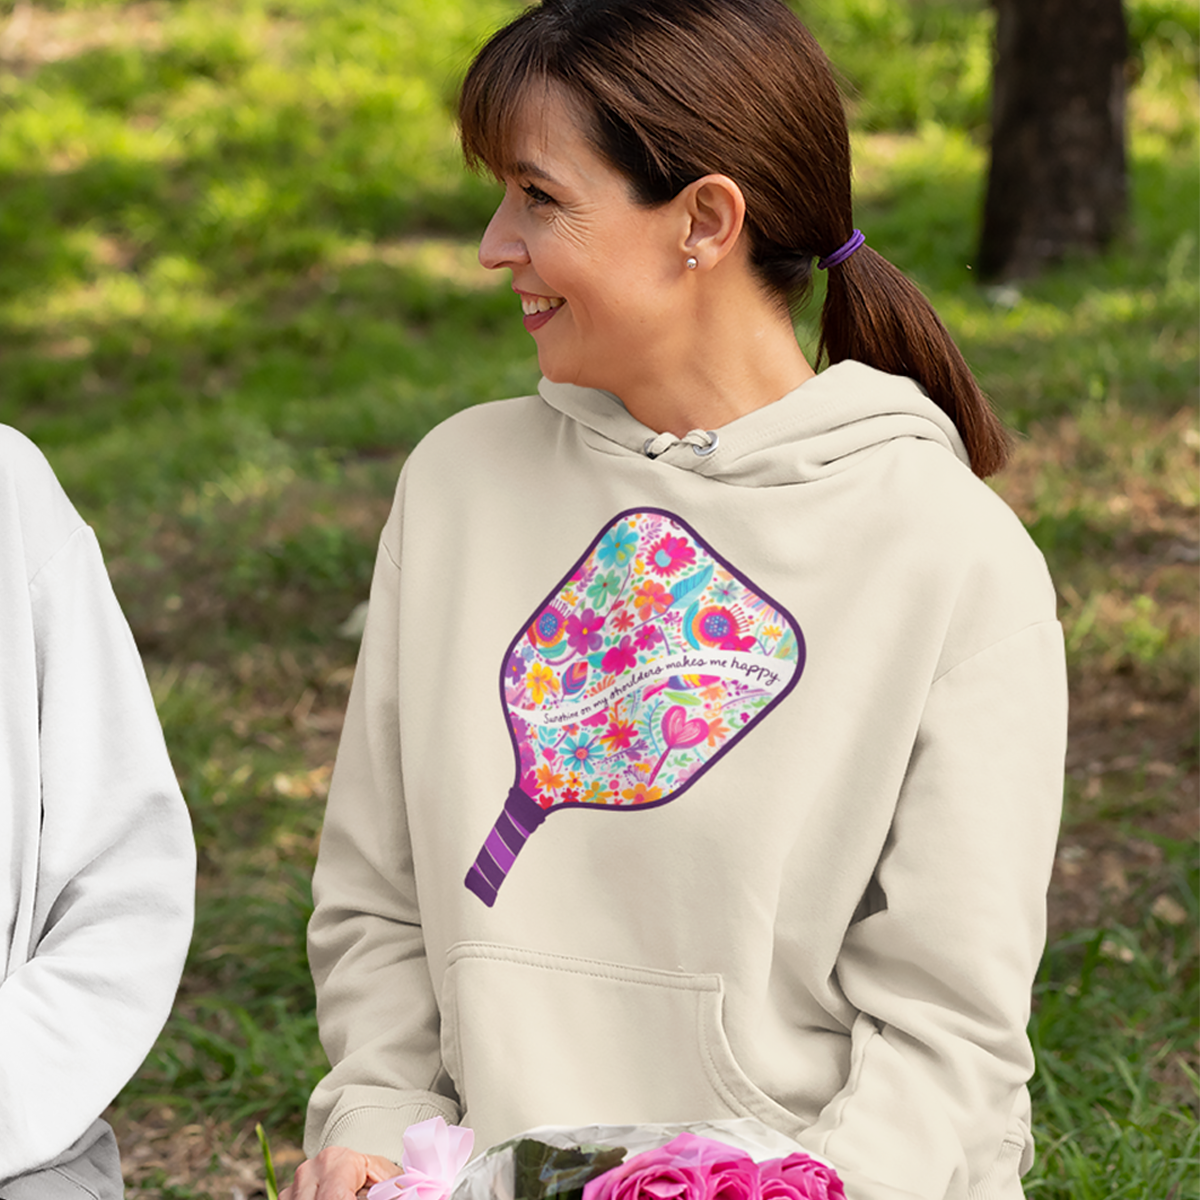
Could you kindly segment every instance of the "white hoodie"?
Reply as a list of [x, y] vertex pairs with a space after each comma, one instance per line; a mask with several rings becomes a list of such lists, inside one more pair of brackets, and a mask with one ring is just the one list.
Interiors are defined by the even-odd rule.
[[646, 456], [653, 435], [608, 394], [543, 382], [540, 395], [468, 410], [435, 429], [407, 461], [379, 553], [366, 632], [320, 846], [310, 943], [322, 1037], [333, 1067], [309, 1104], [308, 1152], [337, 1143], [398, 1159], [404, 1126], [436, 1114], [474, 1126], [480, 1149], [532, 1126], [755, 1116], [835, 1163], [853, 1200], [1012, 1200], [1031, 1157], [1026, 1083], [1034, 1064], [1025, 1032], [1061, 801], [1066, 695], [1061, 636], [1046, 567], [1014, 515], [969, 469], [952, 423], [912, 382], [846, 362], [718, 431]]
[[190, 822], [173, 773], [137, 650], [110, 586], [95, 537], [76, 513], [40, 452], [18, 432], [0, 425], [0, 984], [0, 1182], [70, 1160], [71, 1148], [95, 1141], [94, 1121], [141, 1063], [165, 1020], [180, 976], [192, 926], [195, 858]]

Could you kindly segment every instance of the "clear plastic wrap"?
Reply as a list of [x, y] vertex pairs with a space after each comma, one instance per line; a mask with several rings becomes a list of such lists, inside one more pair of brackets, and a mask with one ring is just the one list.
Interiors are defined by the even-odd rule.
[[[795, 1141], [752, 1118], [665, 1124], [567, 1126], [541, 1126], [493, 1147], [467, 1165], [457, 1178], [450, 1200], [568, 1200], [579, 1195], [585, 1183], [638, 1155], [666, 1146], [684, 1132], [721, 1143], [759, 1163], [800, 1155], [827, 1168], [828, 1162], [803, 1150]], [[529, 1142], [567, 1152], [561, 1155], [531, 1152]], [[600, 1150], [623, 1151], [620, 1155], [597, 1155]], [[831, 1197], [841, 1194], [839, 1189], [828, 1193]]]

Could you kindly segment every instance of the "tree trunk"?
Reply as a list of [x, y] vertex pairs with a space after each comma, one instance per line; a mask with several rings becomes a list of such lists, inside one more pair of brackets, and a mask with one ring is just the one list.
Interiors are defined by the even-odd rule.
[[1099, 250], [1120, 230], [1127, 210], [1127, 188], [1124, 121], [1127, 30], [1121, 0], [993, 0], [997, 13], [991, 160], [978, 265], [984, 278], [1029, 276], [1070, 250]]

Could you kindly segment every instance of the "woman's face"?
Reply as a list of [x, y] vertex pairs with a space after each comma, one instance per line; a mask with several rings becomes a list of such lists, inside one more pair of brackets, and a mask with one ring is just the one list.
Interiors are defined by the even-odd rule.
[[550, 88], [543, 102], [528, 102], [515, 131], [515, 164], [502, 181], [506, 192], [483, 237], [478, 258], [485, 267], [511, 269], [514, 289], [521, 299], [525, 325], [537, 341], [540, 370], [548, 379], [623, 392], [623, 381], [640, 381], [657, 374], [654, 353], [672, 316], [670, 298], [686, 268], [682, 241], [687, 229], [673, 204], [651, 209], [633, 202], [627, 181], [592, 149], [564, 93]]

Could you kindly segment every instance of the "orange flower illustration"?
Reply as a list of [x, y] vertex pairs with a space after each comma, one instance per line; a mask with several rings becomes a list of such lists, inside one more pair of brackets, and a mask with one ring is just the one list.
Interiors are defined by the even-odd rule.
[[556, 790], [562, 787], [564, 778], [547, 765], [538, 767], [536, 774], [539, 785], [544, 789], [548, 791]]
[[635, 804], [644, 804], [653, 802], [662, 798], [662, 790], [658, 787], [648, 787], [644, 782], [636, 782], [632, 787], [622, 790], [621, 796]]
[[644, 621], [655, 615], [661, 614], [669, 607], [672, 600], [672, 594], [655, 580], [647, 579], [635, 590], [633, 597], [634, 604], [638, 611], [639, 618]]

